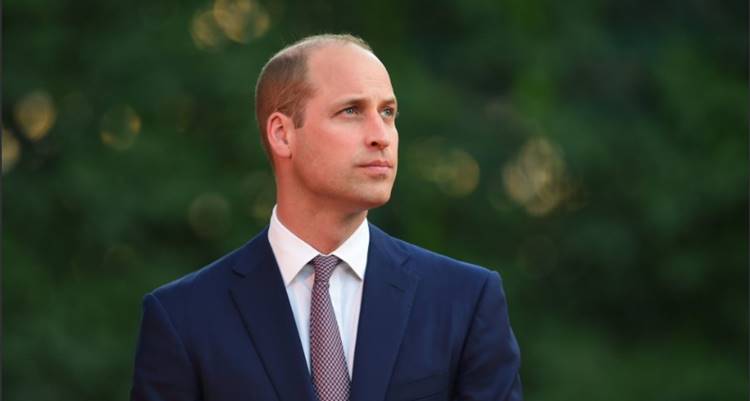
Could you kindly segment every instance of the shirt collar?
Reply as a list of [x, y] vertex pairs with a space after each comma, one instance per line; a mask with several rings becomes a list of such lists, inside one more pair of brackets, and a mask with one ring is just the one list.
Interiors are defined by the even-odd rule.
[[[274, 205], [268, 231], [268, 238], [286, 287], [312, 259], [319, 254], [317, 250], [298, 237], [282, 224], [278, 218], [275, 205]], [[358, 228], [335, 250], [331, 253], [346, 263], [361, 281], [364, 277], [369, 246], [369, 224], [365, 218]]]

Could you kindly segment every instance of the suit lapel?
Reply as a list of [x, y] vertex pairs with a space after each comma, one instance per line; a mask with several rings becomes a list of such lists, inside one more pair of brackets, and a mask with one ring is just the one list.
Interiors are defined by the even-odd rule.
[[370, 241], [357, 336], [351, 392], [351, 401], [383, 401], [385, 395], [401, 342], [408, 320], [417, 284], [417, 278], [402, 267], [409, 256], [390, 237], [370, 224]]
[[267, 237], [266, 229], [247, 245], [239, 262], [233, 270], [239, 276], [229, 291], [249, 333], [255, 349], [263, 363], [281, 401], [314, 401], [315, 397], [311, 380], [284, 284]]

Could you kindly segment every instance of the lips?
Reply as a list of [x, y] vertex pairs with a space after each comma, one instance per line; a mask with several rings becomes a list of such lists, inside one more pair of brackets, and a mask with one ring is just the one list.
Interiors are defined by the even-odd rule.
[[374, 167], [387, 168], [391, 168], [393, 167], [392, 163], [386, 160], [376, 160], [365, 163], [358, 165], [361, 167]]
[[367, 162], [359, 165], [359, 167], [364, 169], [367, 173], [376, 176], [383, 177], [387, 176], [392, 172], [393, 168], [393, 163], [387, 160], [381, 159]]

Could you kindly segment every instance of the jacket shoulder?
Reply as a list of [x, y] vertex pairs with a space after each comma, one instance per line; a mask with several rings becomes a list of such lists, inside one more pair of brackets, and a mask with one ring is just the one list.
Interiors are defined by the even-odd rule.
[[492, 274], [497, 274], [497, 272], [475, 264], [460, 260], [426, 249], [422, 247], [394, 237], [388, 236], [389, 240], [404, 253], [410, 256], [405, 267], [421, 278], [435, 277], [436, 279], [457, 280], [461, 282], [471, 281], [484, 283]]
[[162, 294], [174, 291], [180, 291], [181, 288], [190, 286], [203, 281], [210, 281], [215, 276], [225, 274], [234, 266], [237, 255], [243, 248], [238, 248], [224, 255], [204, 266], [198, 269], [173, 280], [158, 287], [153, 290], [153, 294]]
[[150, 293], [162, 302], [169, 304], [183, 302], [189, 298], [204, 297], [218, 291], [225, 291], [231, 279], [235, 273], [236, 267], [240, 265], [248, 252], [252, 252], [252, 248], [256, 247], [264, 240], [267, 231], [263, 230], [252, 239], [238, 248], [224, 255], [199, 269], [158, 287]]

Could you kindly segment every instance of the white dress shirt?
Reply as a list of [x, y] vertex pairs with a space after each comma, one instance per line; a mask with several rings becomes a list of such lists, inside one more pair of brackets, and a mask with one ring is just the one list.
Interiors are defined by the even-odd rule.
[[[350, 378], [352, 377], [353, 364], [365, 271], [369, 244], [369, 227], [366, 218], [349, 238], [331, 253], [341, 260], [331, 275], [329, 291], [341, 338]], [[310, 350], [309, 327], [311, 296], [314, 279], [314, 269], [310, 261], [320, 253], [285, 227], [278, 218], [274, 206], [268, 231], [268, 238], [283, 279], [309, 370], [310, 368]]]

